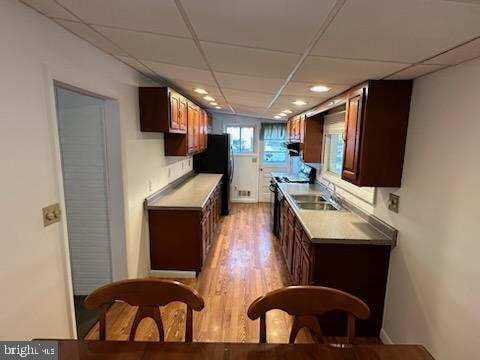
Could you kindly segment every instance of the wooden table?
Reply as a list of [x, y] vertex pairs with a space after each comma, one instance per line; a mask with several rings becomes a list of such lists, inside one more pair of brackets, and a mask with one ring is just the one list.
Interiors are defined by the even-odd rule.
[[421, 346], [417, 345], [361, 345], [348, 348], [339, 348], [328, 345], [312, 344], [263, 344], [241, 343], [190, 343], [190, 344], [171, 342], [160, 343], [152, 342], [108, 341], [88, 341], [60, 340], [59, 345], [59, 359], [119, 359], [126, 360], [141, 359], [145, 360], [150, 359], [206, 359], [210, 360], [219, 359], [312, 359], [335, 360], [364, 360], [368, 359], [381, 360], [433, 360], [432, 356]]

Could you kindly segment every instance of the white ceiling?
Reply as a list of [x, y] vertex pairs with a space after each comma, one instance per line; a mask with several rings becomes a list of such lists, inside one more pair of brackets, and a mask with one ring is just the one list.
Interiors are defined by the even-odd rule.
[[[20, 0], [84, 39], [149, 77], [171, 84], [205, 106], [213, 107], [193, 90], [198, 87], [205, 88], [221, 107], [221, 111], [270, 118], [286, 108], [296, 113], [307, 109], [367, 79], [412, 79], [480, 56], [480, 1], [464, 0], [226, 0]], [[327, 85], [332, 90], [320, 94], [312, 93], [308, 88], [318, 84]], [[291, 103], [299, 98], [308, 104], [298, 107]]]

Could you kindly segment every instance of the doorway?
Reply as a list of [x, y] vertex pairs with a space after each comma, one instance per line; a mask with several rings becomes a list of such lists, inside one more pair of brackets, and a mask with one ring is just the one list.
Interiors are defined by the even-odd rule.
[[[126, 276], [124, 219], [123, 218], [123, 189], [118, 189], [119, 181], [111, 181], [117, 177], [122, 165], [117, 163], [121, 158], [113, 151], [119, 151], [119, 139], [110, 138], [118, 129], [118, 118], [114, 109], [117, 102], [56, 84], [55, 92], [64, 200], [67, 226], [69, 259], [73, 292], [77, 337], [82, 340], [99, 318], [99, 312], [89, 311], [82, 306], [85, 297], [100, 286]], [[113, 204], [120, 205], [120, 209], [114, 208]], [[123, 260], [119, 256], [123, 253]]]
[[260, 140], [260, 160], [259, 175], [258, 179], [259, 183], [258, 188], [259, 193], [258, 196], [259, 202], [273, 202], [272, 192], [270, 188], [271, 172], [282, 173], [289, 173], [289, 157], [285, 147], [283, 138], [265, 138]]

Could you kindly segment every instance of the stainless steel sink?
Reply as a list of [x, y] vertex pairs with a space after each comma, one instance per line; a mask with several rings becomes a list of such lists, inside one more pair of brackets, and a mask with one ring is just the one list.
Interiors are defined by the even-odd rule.
[[331, 203], [326, 198], [319, 194], [293, 194], [295, 195], [290, 195], [300, 209], [309, 210], [339, 210], [339, 208]]
[[322, 195], [316, 194], [298, 194], [294, 195], [290, 195], [295, 202], [300, 203], [314, 203], [327, 202], [327, 201]]
[[309, 210], [340, 210], [330, 203], [326, 202], [306, 203], [307, 202], [303, 203], [297, 203], [297, 205], [300, 209]]

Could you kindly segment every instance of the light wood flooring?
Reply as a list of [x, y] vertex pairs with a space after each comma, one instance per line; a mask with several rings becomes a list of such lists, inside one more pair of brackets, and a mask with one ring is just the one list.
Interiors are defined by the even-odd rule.
[[[197, 279], [177, 279], [195, 288], [205, 300], [205, 308], [199, 313], [194, 312], [194, 341], [213, 342], [258, 342], [259, 332], [259, 322], [250, 320], [245, 313], [253, 300], [267, 292], [290, 284], [290, 279], [278, 242], [272, 233], [270, 227], [269, 204], [258, 204], [233, 204], [230, 215], [222, 218], [217, 237], [202, 271]], [[123, 303], [115, 303], [110, 309], [107, 315], [107, 339], [126, 340], [135, 314], [136, 308]], [[185, 306], [178, 303], [172, 303], [161, 309], [165, 332], [165, 341], [183, 341], [185, 320]], [[267, 342], [287, 343], [292, 321], [289, 315], [280, 311], [272, 311], [267, 314]], [[153, 341], [158, 340], [158, 334], [152, 319], [144, 319], [137, 332], [136, 340]], [[305, 331], [299, 334], [296, 342], [311, 342], [310, 335]], [[98, 323], [92, 328], [86, 339], [98, 339]]]

